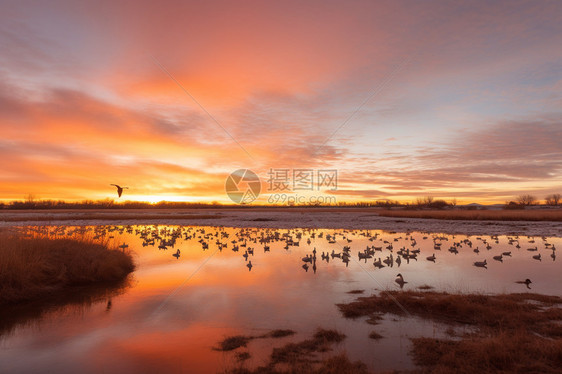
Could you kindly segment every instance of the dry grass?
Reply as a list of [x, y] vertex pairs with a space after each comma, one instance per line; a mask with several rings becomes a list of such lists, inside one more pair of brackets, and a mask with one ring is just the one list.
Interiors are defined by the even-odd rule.
[[376, 340], [382, 339], [384, 337], [378, 333], [374, 331], [373, 331], [369, 334], [369, 338]]
[[181, 214], [167, 213], [157, 214], [153, 213], [149, 214], [143, 214], [142, 212], [104, 213], [85, 213], [64, 215], [56, 212], [46, 212], [48, 213], [33, 215], [19, 215], [15, 214], [7, 216], [0, 216], [0, 222], [14, 222], [61, 221], [99, 220], [108, 221], [133, 220], [161, 220], [172, 219], [176, 220], [211, 219], [217, 219], [224, 217], [220, 215], [205, 214], [207, 215], [197, 214]]
[[299, 342], [293, 343], [289, 343], [279, 348], [274, 348], [269, 360], [267, 364], [259, 367], [252, 370], [241, 366], [227, 371], [228, 373], [245, 374], [252, 374], [309, 373], [318, 374], [322, 373], [335, 374], [353, 374], [351, 373], [363, 374], [368, 373], [366, 366], [360, 362], [351, 362], [345, 354], [334, 355], [323, 360], [318, 360], [315, 354], [321, 352], [326, 352], [331, 350], [331, 346], [345, 340], [345, 335], [333, 330], [318, 329], [315, 333], [312, 338]]
[[324, 352], [329, 351], [332, 344], [341, 342], [346, 336], [336, 331], [330, 330], [318, 329], [312, 339], [308, 339], [297, 343], [291, 343], [279, 348], [274, 348], [271, 357], [271, 364], [275, 365], [280, 363], [289, 364], [295, 363], [303, 361], [307, 361], [310, 355], [315, 352]]
[[562, 221], [562, 209], [542, 209], [540, 210], [382, 210], [378, 211], [379, 216], [402, 218], [446, 219], [451, 220], [486, 220], [509, 221]]
[[363, 294], [364, 292], [364, 290], [357, 289], [355, 290], [351, 290], [346, 293], [350, 294]]
[[11, 304], [50, 297], [57, 293], [64, 292], [71, 287], [80, 286], [96, 283], [116, 283], [124, 280], [135, 268], [131, 255], [109, 247], [108, 244], [99, 243], [86, 239], [51, 239], [39, 237], [23, 237], [16, 234], [1, 233], [0, 238], [0, 305]]
[[350, 361], [346, 354], [338, 354], [340, 355], [335, 355], [315, 365], [309, 362], [294, 363], [284, 368], [280, 368], [268, 366], [259, 367], [253, 370], [241, 367], [225, 371], [230, 374], [369, 374], [366, 365], [358, 361], [354, 362]]
[[219, 351], [231, 351], [237, 349], [241, 347], [246, 347], [248, 342], [255, 337], [236, 335], [238, 336], [227, 337], [223, 341], [219, 342], [219, 346], [212, 349]]
[[296, 332], [292, 330], [288, 329], [278, 329], [270, 332], [263, 336], [265, 337], [278, 338], [294, 335]]
[[559, 372], [562, 365], [562, 297], [531, 294], [481, 295], [469, 294], [465, 295], [429, 292], [404, 292], [390, 291], [379, 295], [364, 297], [350, 303], [337, 305], [344, 316], [350, 318], [365, 316], [379, 318], [385, 313], [404, 315], [403, 311], [395, 301], [401, 304], [411, 315], [451, 325], [468, 325], [475, 328], [474, 333], [463, 335], [461, 340], [438, 339], [422, 337], [411, 339], [413, 344], [412, 353], [415, 363], [425, 371], [434, 373], [517, 372], [539, 372], [550, 373]]
[[555, 321], [562, 321], [562, 309], [557, 306], [562, 303], [561, 297], [532, 294], [509, 294], [491, 295], [469, 294], [450, 294], [446, 293], [409, 291], [409, 292], [390, 291], [368, 297], [361, 297], [355, 301], [347, 304], [337, 304], [340, 310], [346, 318], [354, 318], [362, 316], [379, 316], [384, 313], [404, 314], [403, 310], [397, 305], [396, 301], [406, 309], [410, 314], [444, 323], [458, 323], [494, 329], [511, 330], [522, 328], [554, 338], [562, 338], [562, 324]]
[[238, 352], [236, 355], [237, 360], [241, 362], [244, 361], [245, 361], [251, 358], [251, 356], [249, 352]]
[[560, 373], [562, 366], [562, 339], [553, 340], [545, 339], [519, 331], [514, 333], [508, 332], [501, 332], [491, 335], [482, 335], [467, 337], [459, 341], [428, 338], [412, 338], [413, 348], [412, 353], [415, 363], [433, 373], [499, 373]]
[[287, 329], [277, 329], [269, 332], [265, 334], [258, 336], [250, 336], [238, 335], [225, 338], [223, 341], [219, 342], [218, 347], [214, 347], [213, 350], [222, 351], [231, 351], [237, 349], [241, 347], [246, 347], [249, 342], [254, 339], [277, 338], [281, 338], [293, 335], [295, 334], [295, 331]]

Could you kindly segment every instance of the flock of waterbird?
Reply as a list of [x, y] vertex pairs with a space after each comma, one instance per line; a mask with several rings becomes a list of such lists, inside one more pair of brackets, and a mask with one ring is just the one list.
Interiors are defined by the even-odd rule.
[[[472, 250], [476, 256], [484, 257], [487, 252], [493, 253], [493, 245], [499, 244], [499, 237], [493, 235], [488, 238], [477, 237], [457, 239], [455, 235], [450, 236], [420, 233], [417, 240], [411, 232], [401, 234], [390, 232], [382, 235], [380, 231], [370, 230], [343, 230], [297, 229], [245, 228], [229, 230], [221, 227], [167, 226], [152, 225], [146, 226], [125, 226], [101, 225], [90, 227], [37, 227], [30, 229], [36, 234], [47, 235], [56, 237], [91, 234], [94, 240], [116, 239], [116, 235], [133, 234], [141, 238], [143, 247], [153, 246], [163, 251], [173, 250], [172, 256], [179, 260], [182, 251], [177, 246], [189, 244], [196, 242], [205, 252], [213, 243], [217, 251], [230, 250], [241, 255], [249, 271], [253, 268], [252, 260], [258, 248], [267, 254], [275, 243], [287, 251], [302, 246], [305, 251], [311, 251], [302, 258], [302, 267], [307, 273], [310, 268], [316, 274], [317, 266], [317, 248], [336, 247], [320, 253], [320, 262], [340, 261], [348, 266], [350, 261], [362, 261], [366, 264], [372, 259], [373, 269], [378, 269], [400, 267], [403, 262], [418, 261], [421, 251], [433, 247], [431, 255], [425, 257], [426, 261], [435, 263], [438, 259], [438, 255], [446, 246], [448, 252], [455, 255], [462, 251]], [[556, 247], [545, 238], [506, 236], [507, 245], [514, 247], [511, 251], [503, 251], [490, 257], [500, 263], [512, 256], [512, 251], [522, 251], [522, 245], [527, 246], [523, 250], [533, 253], [530, 258], [537, 261], [542, 261], [539, 245], [541, 243], [541, 251], [549, 251], [553, 262], [556, 258]], [[357, 260], [353, 258], [351, 245], [354, 240], [358, 242], [368, 243], [364, 249], [356, 251]], [[487, 257], [482, 260], [473, 262], [473, 266], [488, 269]], [[397, 274], [395, 281], [402, 289], [406, 283], [402, 274]], [[526, 285], [530, 289], [531, 279], [515, 282]], [[117, 247], [124, 251], [128, 248], [128, 244], [123, 243]], [[427, 242], [422, 246], [416, 240]]]

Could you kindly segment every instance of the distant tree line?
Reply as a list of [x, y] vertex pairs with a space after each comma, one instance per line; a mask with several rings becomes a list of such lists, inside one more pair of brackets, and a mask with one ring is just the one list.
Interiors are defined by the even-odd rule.
[[[516, 200], [507, 202], [504, 206], [504, 208], [509, 209], [521, 209], [529, 206], [540, 205], [540, 201], [534, 195], [528, 194], [523, 194], [518, 196], [517, 196]], [[562, 194], [555, 193], [546, 196], [544, 201], [546, 206], [554, 206], [556, 207], [560, 205], [562, 201]]]
[[[175, 202], [170, 202], [164, 201], [152, 204], [147, 202], [127, 201], [116, 203], [113, 199], [97, 200], [86, 200], [78, 202], [72, 202], [61, 200], [33, 200], [28, 199], [21, 201], [12, 201], [5, 203], [0, 203], [0, 209], [89, 209], [142, 209], [183, 208], [213, 208], [222, 205], [215, 202], [211, 203]], [[229, 205], [224, 206], [228, 207]]]
[[[17, 210], [32, 209], [185, 209], [194, 208], [201, 209], [210, 208], [258, 208], [271, 206], [264, 204], [251, 204], [247, 205], [231, 204], [223, 204], [216, 202], [175, 202], [163, 201], [155, 203], [132, 201], [117, 202], [113, 199], [97, 200], [86, 200], [78, 202], [72, 202], [61, 200], [45, 200], [37, 199], [30, 193], [25, 200], [5, 202], [0, 202], [0, 209], [13, 209]], [[396, 200], [382, 199], [372, 201], [350, 202], [340, 202], [336, 204], [320, 203], [296, 204], [291, 207], [368, 207], [391, 208], [398, 207], [408, 209], [451, 209], [455, 208], [468, 209], [485, 209], [485, 206], [471, 205], [458, 206], [455, 198], [450, 200], [438, 199], [431, 196], [417, 198], [411, 202], [401, 202]], [[504, 204], [504, 209], [523, 209], [527, 207], [540, 204], [539, 200], [532, 194], [523, 194], [516, 197], [513, 201], [509, 201]], [[545, 197], [545, 205], [557, 207], [562, 205], [562, 195], [555, 193]]]
[[562, 195], [557, 193], [555, 194], [553, 194], [546, 196], [545, 201], [547, 205], [553, 206], [557, 206], [561, 203], [562, 199]]

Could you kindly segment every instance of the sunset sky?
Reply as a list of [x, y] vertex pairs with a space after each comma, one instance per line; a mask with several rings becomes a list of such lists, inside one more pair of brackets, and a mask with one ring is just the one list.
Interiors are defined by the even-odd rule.
[[266, 203], [268, 169], [338, 169], [338, 191], [319, 190], [305, 193], [336, 197], [338, 201], [386, 199], [409, 201], [425, 195], [467, 202], [493, 203], [507, 201], [524, 192], [540, 197], [562, 190], [562, 2], [558, 1], [76, 1], [2, 1], [0, 7], [0, 200], [23, 199], [28, 193], [42, 199], [93, 200], [117, 197], [111, 183], [129, 186], [121, 200], [217, 201], [229, 203], [224, 186], [228, 174], [244, 167], [256, 172], [264, 184], [259, 202]]

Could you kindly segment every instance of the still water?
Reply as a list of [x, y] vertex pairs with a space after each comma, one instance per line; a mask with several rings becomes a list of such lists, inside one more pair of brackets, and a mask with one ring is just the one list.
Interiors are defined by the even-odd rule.
[[[496, 293], [531, 292], [562, 296], [562, 271], [556, 249], [562, 247], [562, 238], [510, 236], [470, 236], [415, 232], [396, 233], [377, 230], [265, 229], [248, 229], [190, 226], [149, 226], [27, 227], [20, 229], [54, 237], [86, 236], [100, 240], [110, 240], [133, 252], [137, 266], [127, 285], [118, 292], [94, 299], [86, 304], [56, 308], [37, 317], [22, 320], [0, 333], [0, 373], [51, 372], [55, 373], [192, 372], [219, 372], [238, 366], [234, 352], [220, 352], [213, 349], [223, 338], [234, 335], [260, 335], [274, 329], [293, 329], [297, 335], [280, 339], [262, 339], [250, 342], [247, 349], [252, 355], [244, 364], [249, 368], [264, 364], [273, 347], [308, 338], [316, 328], [337, 329], [348, 336], [337, 348], [335, 352], [346, 352], [351, 360], [360, 360], [376, 371], [412, 368], [409, 338], [419, 336], [443, 337], [447, 327], [429, 321], [389, 315], [377, 326], [366, 325], [364, 319], [352, 320], [344, 319], [336, 307], [337, 303], [352, 301], [358, 296], [347, 292], [362, 289], [365, 295], [388, 289], [400, 289], [395, 279], [399, 272], [405, 278], [404, 290], [415, 290], [421, 286], [431, 286], [435, 291]], [[531, 290], [515, 281], [532, 279]], [[379, 340], [368, 339], [372, 330], [385, 337]], [[474, 262], [485, 260], [488, 268], [474, 266]], [[316, 259], [305, 262], [303, 258], [315, 255]], [[359, 252], [365, 253], [367, 258], [359, 260]], [[435, 253], [435, 262], [426, 260]], [[374, 267], [375, 261], [385, 266]], [[501, 261], [493, 258], [503, 254]]]

